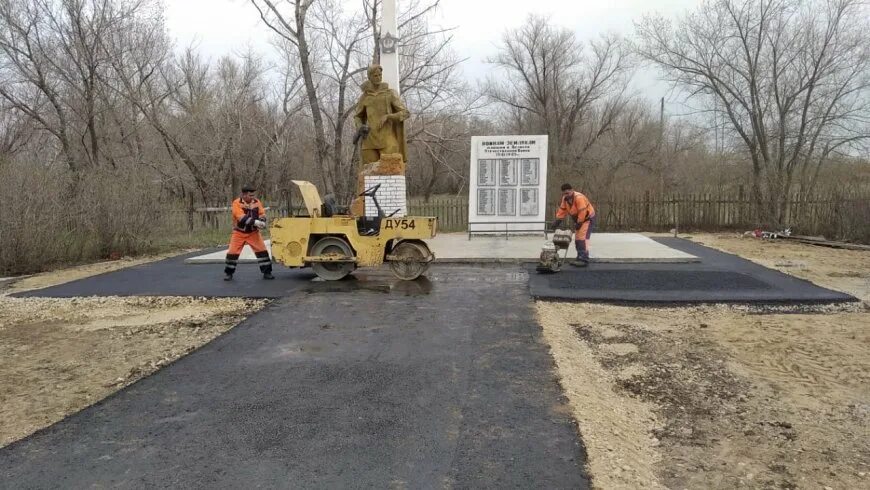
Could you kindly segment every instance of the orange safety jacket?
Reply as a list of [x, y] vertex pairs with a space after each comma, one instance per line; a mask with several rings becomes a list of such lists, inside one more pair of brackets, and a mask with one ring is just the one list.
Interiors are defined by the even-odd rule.
[[580, 225], [595, 216], [595, 210], [588, 198], [580, 192], [573, 191], [573, 199], [563, 196], [561, 200], [560, 205], [556, 212], [557, 219], [563, 219], [569, 215], [575, 218]]
[[254, 222], [257, 220], [265, 221], [265, 207], [260, 200], [255, 199], [250, 203], [244, 203], [241, 198], [237, 198], [232, 203], [232, 216], [234, 224], [234, 230], [244, 233], [250, 233], [260, 231], [255, 226]]

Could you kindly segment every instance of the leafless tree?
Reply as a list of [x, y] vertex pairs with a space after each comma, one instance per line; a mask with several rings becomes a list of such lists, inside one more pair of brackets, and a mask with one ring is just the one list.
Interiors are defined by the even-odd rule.
[[439, 6], [439, 1], [425, 2], [411, 2], [400, 12], [399, 25], [402, 42], [399, 53], [401, 90], [408, 106], [413, 109], [408, 125], [407, 137], [409, 146], [414, 156], [409, 176], [411, 190], [427, 199], [434, 193], [438, 184], [447, 181], [456, 183], [461, 187], [466, 185], [471, 119], [482, 111], [484, 100], [471, 89], [463, 78], [459, 66], [463, 60], [451, 49], [454, 28], [438, 26], [431, 22], [431, 15]]
[[[356, 188], [357, 155], [348, 143], [353, 130], [349, 122], [364, 80], [366, 67], [378, 58], [377, 41], [379, 37], [380, 0], [363, 0], [357, 9], [349, 8], [346, 2], [327, 0], [280, 3], [262, 0], [251, 0], [268, 27], [277, 32], [282, 42], [278, 44], [282, 49], [295, 51], [294, 56], [284, 56], [288, 63], [298, 65], [304, 85], [308, 109], [317, 150], [317, 163], [322, 184], [341, 200], [348, 201]], [[448, 111], [462, 111], [469, 107], [468, 101], [456, 99], [459, 94], [466, 95], [465, 84], [458, 79], [459, 60], [450, 49], [449, 29], [432, 28], [428, 21], [439, 4], [438, 0], [403, 3], [399, 21], [399, 30], [402, 43], [400, 50], [400, 80], [402, 95], [411, 109], [412, 117], [405, 130], [411, 146], [423, 135], [430, 143], [440, 136], [424, 123]]]
[[312, 54], [312, 48], [308, 32], [311, 21], [310, 16], [311, 9], [317, 0], [306, 0], [279, 2], [271, 0], [249, 0], [259, 13], [263, 22], [290, 46], [294, 47], [298, 54], [297, 59], [300, 66], [314, 131], [317, 165], [324, 183], [330, 191], [332, 184], [329, 174], [328, 162], [330, 150], [316, 81], [315, 66], [315, 58]]
[[821, 166], [834, 154], [859, 151], [870, 137], [870, 11], [866, 2], [859, 0], [800, 1], [796, 0], [711, 0], [676, 23], [660, 17], [647, 17], [637, 24], [640, 54], [660, 66], [667, 78], [688, 92], [689, 96], [709, 103], [710, 108], [725, 114], [730, 132], [752, 161], [752, 192], [762, 220], [771, 224], [785, 225], [789, 218], [789, 205], [796, 178], [807, 177], [802, 184], [811, 188]]
[[34, 129], [29, 118], [7, 107], [3, 104], [0, 104], [0, 165], [10, 160], [32, 140], [34, 135]]
[[11, 108], [25, 115], [56, 138], [61, 155], [69, 168], [75, 171], [105, 163], [114, 164], [114, 160], [106, 155], [103, 145], [110, 132], [102, 125], [108, 125], [107, 115], [113, 110], [102, 81], [109, 64], [109, 59], [118, 54], [106, 50], [104, 41], [121, 26], [123, 21], [155, 6], [152, 0], [17, 0], [2, 0], [0, 4], [0, 81], [0, 96]]
[[582, 170], [586, 153], [605, 134], [609, 131], [628, 100], [627, 91], [632, 69], [631, 57], [622, 40], [612, 34], [584, 43], [578, 40], [574, 32], [553, 26], [548, 18], [532, 14], [522, 27], [508, 30], [503, 36], [496, 55], [487, 60], [499, 70], [486, 81], [484, 90], [489, 99], [510, 112], [518, 125], [532, 131], [546, 133], [549, 137], [550, 161], [557, 177], [569, 178]]

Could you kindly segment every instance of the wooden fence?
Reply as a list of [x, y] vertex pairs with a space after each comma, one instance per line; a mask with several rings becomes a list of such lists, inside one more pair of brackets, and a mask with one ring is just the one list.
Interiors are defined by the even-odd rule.
[[[645, 195], [618, 197], [593, 203], [597, 210], [597, 231], [669, 231], [675, 228], [681, 231], [749, 230], [764, 226], [760, 219], [757, 207], [745, 193], [737, 189], [733, 194], [695, 194], [660, 196]], [[803, 198], [795, 197], [790, 203], [790, 213], [787, 223], [795, 233], [826, 236], [833, 239], [845, 239], [866, 242], [870, 239], [870, 195], [842, 195], [828, 194]], [[438, 217], [440, 231], [466, 231], [468, 224], [468, 200], [464, 197], [438, 197], [427, 202], [413, 198], [409, 204], [409, 214]], [[555, 215], [555, 203], [549, 203], [547, 209], [548, 220]]]
[[438, 230], [445, 232], [463, 232], [467, 230], [468, 224], [468, 199], [465, 197], [435, 197], [427, 201], [417, 198], [410, 199], [408, 203], [408, 214], [419, 216], [434, 216], [438, 218]]
[[[751, 230], [765, 225], [759, 221], [756, 206], [746, 194], [738, 190], [731, 194], [695, 194], [660, 196], [624, 196], [593, 202], [597, 212], [597, 230], [610, 232], [623, 231], [668, 231], [675, 228], [681, 231]], [[829, 194], [800, 199], [795, 197], [790, 204], [791, 211], [788, 223], [794, 233], [825, 236], [831, 239], [845, 239], [870, 243], [870, 195], [841, 195]], [[435, 197], [427, 201], [413, 197], [409, 202], [409, 215], [434, 216], [439, 219], [439, 230], [443, 232], [462, 232], [468, 229], [468, 198], [463, 196]], [[189, 220], [197, 226], [229, 226], [228, 213], [215, 210]], [[288, 209], [273, 208], [273, 215], [288, 216]], [[555, 214], [555, 203], [549, 203], [547, 210], [548, 220]]]

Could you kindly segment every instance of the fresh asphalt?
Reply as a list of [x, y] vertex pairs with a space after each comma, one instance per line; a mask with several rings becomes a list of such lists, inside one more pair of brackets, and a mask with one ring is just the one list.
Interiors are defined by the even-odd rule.
[[232, 282], [221, 281], [221, 266], [183, 265], [183, 256], [26, 293], [21, 296], [157, 295], [269, 297], [279, 298], [262, 311], [199, 350], [89, 408], [0, 451], [0, 488], [156, 487], [375, 488], [393, 487], [588, 488], [584, 451], [535, 320], [529, 296], [587, 300], [672, 302], [689, 301], [830, 302], [851, 300], [846, 296], [684, 240], [660, 239], [664, 243], [702, 258], [701, 264], [594, 264], [587, 269], [542, 276], [515, 266], [434, 266], [426, 278], [411, 282], [393, 280], [386, 271], [358, 272], [355, 278], [334, 283], [317, 282], [311, 272], [276, 268], [274, 281], [262, 281], [256, 266], [242, 266]]
[[[525, 273], [518, 269], [458, 267], [432, 271], [427, 279], [403, 284], [380, 272], [337, 283], [312, 283], [279, 300], [206, 346], [99, 403], [0, 451], [0, 486], [14, 488], [153, 487], [312, 488], [589, 488], [584, 469], [585, 453], [529, 302]], [[209, 279], [222, 288], [220, 277]]]
[[218, 297], [282, 298], [307, 285], [316, 277], [309, 269], [288, 269], [278, 265], [274, 265], [276, 280], [264, 281], [256, 264], [240, 264], [232, 282], [223, 281], [223, 266], [218, 264], [200, 265], [189, 265], [184, 263], [185, 259], [202, 254], [198, 252], [102, 274], [44, 289], [30, 291], [16, 295], [23, 297], [75, 297], [98, 296], [193, 296]]
[[[566, 264], [558, 274], [535, 274], [533, 265], [524, 266], [529, 274], [529, 289], [532, 296], [539, 299], [627, 302], [677, 303], [739, 302], [750, 303], [837, 303], [857, 300], [849, 295], [819, 287], [809, 282], [759, 265], [734, 255], [721, 252], [686, 240], [674, 238], [655, 238], [661, 243], [701, 258], [699, 263], [622, 264], [610, 263], [592, 263], [588, 268], [578, 269]], [[197, 254], [190, 254], [87, 278], [48, 288], [21, 293], [17, 296], [54, 297], [106, 296], [186, 296], [282, 298], [301, 290], [317, 286], [316, 277], [309, 269], [289, 269], [275, 265], [275, 281], [263, 281], [256, 264], [241, 264], [232, 282], [222, 281], [223, 267], [217, 264], [199, 265], [184, 264], [184, 260]], [[431, 267], [435, 271], [462, 270], [464, 266], [436, 264]], [[357, 286], [383, 288], [384, 284], [373, 281], [359, 280]], [[511, 270], [515, 267], [493, 265], [480, 271]], [[321, 285], [327, 288], [344, 286]], [[357, 272], [357, 279], [365, 276]]]
[[567, 265], [558, 274], [535, 274], [533, 265], [527, 267], [530, 272], [529, 288], [532, 296], [539, 299], [590, 301], [657, 303], [769, 303], [773, 304], [834, 303], [856, 301], [853, 296], [819, 287], [810, 282], [761, 266], [735, 255], [724, 253], [686, 240], [675, 238], [655, 238], [659, 242], [702, 259], [697, 263], [671, 264], [627, 264], [593, 263], [585, 268], [577, 268]]

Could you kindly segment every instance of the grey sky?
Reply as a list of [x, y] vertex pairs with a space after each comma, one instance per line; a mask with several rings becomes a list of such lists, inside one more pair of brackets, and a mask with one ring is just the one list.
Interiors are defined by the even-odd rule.
[[[474, 79], [484, 76], [487, 69], [482, 59], [494, 52], [494, 46], [506, 28], [518, 27], [531, 12], [551, 16], [554, 23], [574, 30], [584, 40], [606, 31], [629, 35], [633, 29], [632, 21], [645, 13], [657, 11], [669, 17], [701, 4], [701, 0], [610, 0], [600, 1], [578, 0], [442, 0], [442, 8], [435, 19], [440, 25], [456, 27], [454, 49], [468, 59], [462, 67], [467, 78]], [[194, 43], [208, 56], [217, 57], [227, 53], [243, 51], [250, 47], [257, 51], [268, 53], [271, 34], [261, 23], [256, 11], [247, 0], [166, 0], [166, 16], [171, 35], [175, 37], [180, 47]], [[656, 81], [656, 72], [643, 69], [636, 77], [635, 88], [652, 100], [666, 95], [667, 86]], [[359, 0], [346, 0], [349, 7], [357, 4]]]

